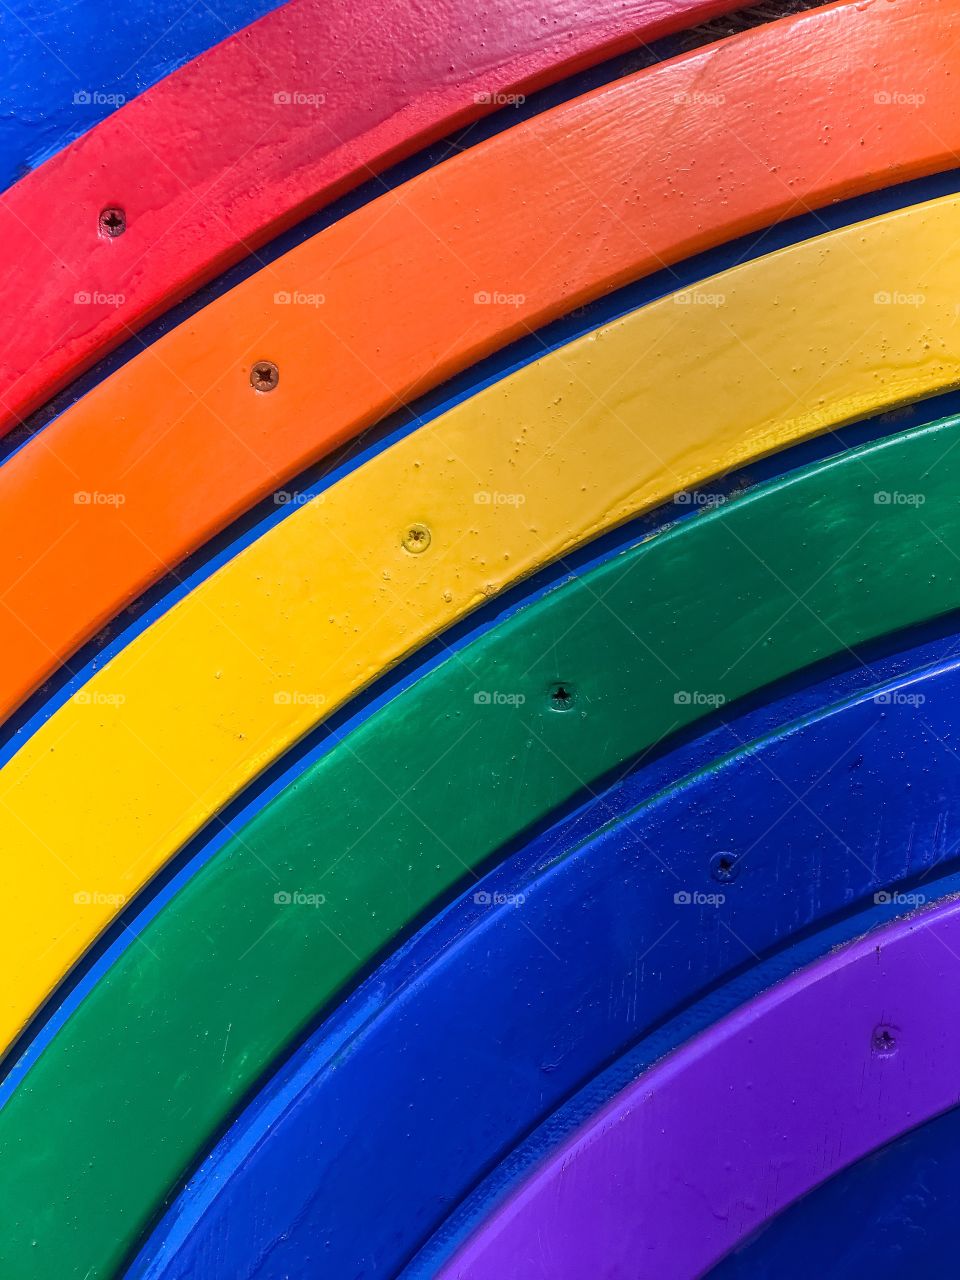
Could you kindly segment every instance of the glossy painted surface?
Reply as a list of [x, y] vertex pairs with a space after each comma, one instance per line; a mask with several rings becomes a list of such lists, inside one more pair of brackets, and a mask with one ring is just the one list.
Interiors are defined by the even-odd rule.
[[[120, 906], [234, 795], [347, 698], [482, 602], [551, 559], [718, 472], [849, 419], [960, 382], [960, 330], [954, 313], [960, 261], [951, 251], [960, 228], [960, 197], [950, 197], [824, 236], [717, 276], [677, 303], [678, 294], [642, 309], [524, 368], [397, 442], [273, 528], [137, 636], [36, 732], [0, 772], [1, 833], [11, 857], [0, 873], [0, 958], [15, 976], [0, 999], [0, 1041], [7, 1043]], [[923, 306], [877, 305], [877, 279], [925, 289]], [[86, 504], [78, 519], [122, 530], [124, 506]], [[422, 528], [431, 539], [422, 554], [403, 545]], [[97, 895], [78, 912], [74, 893]], [[656, 351], [656, 358], [638, 362], [637, 351]]]
[[956, 1103], [960, 1024], [954, 1015], [960, 948], [960, 904], [952, 900], [888, 927], [800, 971], [702, 1034], [638, 1079], [549, 1159], [440, 1274], [440, 1280], [616, 1280], [684, 1280], [701, 1275], [740, 1239], [825, 1178]]
[[[960, 819], [960, 670], [955, 662], [823, 711], [744, 748], [617, 820], [606, 821], [621, 804], [616, 794], [601, 798], [593, 809], [594, 835], [585, 822], [564, 824], [497, 869], [371, 977], [238, 1121], [202, 1168], [130, 1275], [142, 1280], [179, 1280], [226, 1271], [237, 1280], [311, 1276], [320, 1263], [337, 1275], [392, 1274], [499, 1159], [629, 1046], [731, 975], [804, 930], [874, 905], [874, 893], [957, 862], [950, 834]], [[711, 873], [712, 858], [721, 850], [740, 860], [735, 880], [720, 884]], [[925, 880], [909, 892], [929, 896]]]
[[830, 1280], [874, 1280], [878, 1255], [901, 1275], [929, 1277], [950, 1276], [956, 1267], [956, 1223], [960, 1207], [960, 1108], [954, 1108], [841, 1172], [776, 1217], [761, 1233], [710, 1271], [711, 1280], [797, 1280], [809, 1276], [813, 1258], [830, 1257]]
[[[809, 208], [955, 163], [960, 121], [954, 109], [957, 4], [916, 0], [865, 6], [853, 3], [778, 23], [632, 77], [536, 118], [415, 179], [306, 242], [189, 320], [85, 396], [0, 469], [0, 715], [6, 715], [135, 597], [263, 495], [409, 399], [533, 329], [611, 289], [716, 244]], [[799, 287], [804, 313], [784, 339], [811, 361], [806, 368], [816, 379], [832, 352], [846, 352], [852, 309], [860, 334], [873, 327], [895, 351], [931, 323], [938, 331], [913, 390], [927, 393], [924, 369], [932, 370], [944, 353], [930, 264], [953, 298], [953, 256], [933, 232], [928, 255], [928, 227], [906, 236], [909, 242], [859, 274], [857, 256], [832, 255], [837, 297], [843, 303], [833, 328], [833, 296], [819, 313], [824, 262], [817, 255], [775, 286], [771, 281], [757, 333], [764, 344], [770, 341], [770, 299]], [[698, 301], [660, 315], [659, 328], [635, 333], [641, 348], [657, 352], [666, 340], [663, 316], [680, 323], [650, 375], [683, 382], [691, 351], [726, 341], [728, 322], [753, 346], [746, 311], [736, 317]], [[923, 103], [905, 110], [863, 91], [863, 84], [909, 75], [924, 87]], [[282, 370], [278, 388], [268, 395], [254, 393], [248, 382], [251, 362], [273, 358]], [[879, 280], [892, 297], [926, 290], [932, 301], [921, 314], [912, 306], [873, 306]], [[879, 360], [885, 379], [892, 357], [871, 349], [860, 375], [872, 384]], [[99, 256], [126, 253], [137, 223], [117, 241], [101, 242]], [[8, 311], [15, 330], [5, 347], [28, 331], [21, 305]], [[805, 374], [787, 378], [791, 396], [802, 395]], [[75, 219], [60, 220], [65, 234], [81, 234]], [[188, 261], [188, 255], [164, 253], [164, 265]], [[777, 326], [790, 323], [788, 305], [777, 309]], [[37, 336], [29, 335], [30, 361], [36, 361]]]
[[[0, 42], [5, 54], [0, 80], [0, 191], [8, 187], [35, 166], [88, 131], [113, 112], [191, 58], [197, 56], [276, 6], [279, 0], [217, 0], [215, 8], [205, 4], [177, 4], [169, 0], [138, 0], [137, 5], [107, 7], [94, 0], [13, 0], [0, 6]], [[66, 193], [55, 190], [58, 206]]]
[[[585, 11], [570, 0], [495, 0], [481, 8], [461, 0], [441, 0], [431, 6], [429, 22], [415, 0], [365, 0], [361, 13], [347, 0], [291, 0], [137, 98], [28, 176], [0, 200], [0, 239], [6, 296], [16, 302], [0, 320], [3, 389], [1, 427], [8, 428], [157, 314], [294, 222], [433, 140], [504, 105], [511, 95], [530, 91], [577, 69], [737, 6], [737, 0], [602, 0]], [[123, 208], [128, 230], [115, 240], [101, 236], [98, 223], [103, 208]], [[298, 286], [317, 293], [322, 282]], [[217, 38], [231, 35], [223, 24]]]
[[[202, 868], [92, 990], [0, 1112], [0, 1188], [10, 1223], [0, 1242], [0, 1264], [22, 1278], [106, 1275], [158, 1210], [166, 1193], [287, 1044], [402, 931], [508, 841], [681, 726], [695, 722], [721, 698], [730, 700], [844, 648], [960, 605], [960, 585], [952, 568], [960, 549], [956, 422], [892, 439], [797, 474], [637, 546], [537, 601], [424, 676], [319, 759]], [[924, 495], [925, 504], [876, 503], [874, 494], [895, 487]], [[505, 777], [525, 782], [504, 792]]]

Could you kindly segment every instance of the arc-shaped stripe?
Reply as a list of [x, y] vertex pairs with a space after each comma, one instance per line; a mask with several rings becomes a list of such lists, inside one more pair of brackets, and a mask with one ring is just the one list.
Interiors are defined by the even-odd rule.
[[955, 1266], [956, 1240], [954, 1225], [960, 1210], [960, 1110], [956, 1107], [841, 1172], [777, 1216], [758, 1237], [747, 1242], [710, 1272], [711, 1280], [802, 1280], [825, 1255], [830, 1258], [831, 1280], [872, 1280], [879, 1254], [902, 1274], [918, 1276], [948, 1276]]
[[[790, 943], [792, 934], [874, 907], [873, 895], [958, 858], [947, 837], [960, 820], [960, 788], [955, 753], [960, 741], [960, 668], [955, 660], [929, 672], [895, 681], [755, 742], [609, 824], [617, 796], [601, 797], [593, 812], [593, 835], [582, 821], [548, 834], [486, 878], [376, 973], [232, 1127], [131, 1271], [131, 1280], [178, 1280], [225, 1271], [237, 1280], [267, 1280], [258, 1267], [269, 1256], [272, 1275], [308, 1276], [317, 1239], [332, 1275], [359, 1275], [376, 1259], [386, 1273], [395, 1273], [456, 1203], [528, 1133], [656, 1025], [672, 1017], [752, 959]], [[711, 863], [722, 850], [733, 860], [734, 878], [717, 883]], [[896, 904], [930, 900], [926, 884]], [[864, 930], [852, 921], [846, 937]]]
[[[0, 1190], [11, 1223], [0, 1238], [0, 1264], [19, 1279], [105, 1275], [148, 1223], [168, 1191], [278, 1054], [401, 931], [508, 841], [723, 698], [729, 700], [846, 648], [960, 605], [960, 585], [952, 568], [960, 551], [957, 513], [960, 421], [955, 420], [859, 450], [769, 486], [620, 554], [518, 613], [423, 677], [323, 755], [197, 872], [143, 930], [61, 1028], [0, 1112]], [[895, 489], [924, 495], [925, 505], [875, 504], [874, 493]], [[525, 786], [504, 804], [502, 776], [522, 771]]]
[[[0, 199], [0, 239], [9, 305], [0, 326], [3, 388], [0, 430], [11, 426], [159, 313], [299, 219], [442, 135], [489, 113], [518, 93], [528, 92], [596, 62], [738, 6], [738, 0], [601, 0], [583, 14], [564, 0], [514, 2], [497, 10], [496, 21], [484, 22], [464, 0], [440, 0], [431, 9], [429, 39], [424, 39], [422, 10], [411, 0], [368, 0], [360, 17], [350, 3], [290, 0], [133, 100], [30, 174]], [[100, 235], [100, 211], [113, 206], [125, 211], [127, 230], [114, 240]], [[63, 195], [69, 194], [70, 218], [63, 217]]]
[[441, 1280], [583, 1280], [602, 1274], [610, 1280], [683, 1280], [702, 1275], [739, 1240], [833, 1173], [957, 1103], [956, 1065], [960, 1055], [960, 1025], [953, 1016], [960, 940], [960, 902], [949, 900], [928, 912], [890, 926], [814, 964], [743, 1007], [638, 1079], [549, 1159], [441, 1273]]
[[[960, 330], [954, 313], [960, 286], [960, 261], [952, 251], [960, 226], [960, 197], [951, 197], [822, 237], [716, 277], [692, 297], [723, 299], [723, 306], [683, 305], [668, 298], [546, 357], [403, 439], [270, 530], [139, 635], [34, 734], [0, 772], [6, 859], [0, 877], [0, 956], [10, 976], [0, 1010], [0, 1040], [7, 1044], [57, 981], [128, 898], [253, 777], [356, 691], [487, 598], [545, 563], [691, 484], [840, 422], [960, 381]], [[923, 306], [876, 305], [878, 280], [922, 294]], [[73, 901], [76, 892], [100, 895], [80, 912]]]
[[[0, 715], [6, 715], [129, 601], [265, 493], [407, 399], [557, 315], [672, 261], [808, 208], [956, 163], [960, 126], [954, 107], [952, 37], [960, 17], [954, 0], [900, 0], [880, 7], [851, 3], [772, 26], [662, 66], [549, 112], [422, 176], [324, 232], [213, 304], [94, 390], [0, 469], [0, 648], [8, 655], [0, 674]], [[869, 292], [913, 295], [919, 286], [906, 269], [887, 262]], [[249, 385], [250, 365], [263, 357], [279, 362], [282, 377], [276, 391], [260, 396]], [[882, 100], [906, 77], [924, 89], [919, 105], [901, 106]], [[300, 296], [304, 305], [274, 305], [279, 295]], [[921, 267], [934, 259], [915, 245], [912, 259]], [[580, 227], [589, 229], [592, 250], [584, 254]], [[18, 333], [28, 329], [17, 306]]]

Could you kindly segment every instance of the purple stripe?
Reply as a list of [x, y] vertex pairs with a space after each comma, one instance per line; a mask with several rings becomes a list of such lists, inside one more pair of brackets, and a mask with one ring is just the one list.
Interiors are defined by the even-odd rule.
[[960, 902], [952, 899], [845, 947], [781, 983], [704, 1032], [640, 1077], [553, 1154], [486, 1222], [441, 1273], [441, 1280], [667, 1280], [700, 1276], [769, 1218], [846, 1166], [960, 1101]]

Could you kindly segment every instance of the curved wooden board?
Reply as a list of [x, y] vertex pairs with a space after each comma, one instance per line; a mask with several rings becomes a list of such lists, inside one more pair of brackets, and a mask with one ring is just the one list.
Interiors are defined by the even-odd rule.
[[[513, 99], [593, 63], [736, 7], [740, 0], [595, 0], [587, 12], [570, 0], [513, 0], [480, 10], [465, 0], [436, 0], [425, 28], [423, 9], [412, 0], [366, 0], [361, 17], [347, 0], [290, 0], [122, 107], [0, 197], [0, 241], [8, 306], [0, 320], [1, 430], [9, 428], [162, 311], [305, 216], [416, 150]], [[100, 234], [99, 214], [112, 206], [125, 211], [127, 230], [113, 240]]]
[[[0, 6], [0, 44], [5, 54], [0, 76], [0, 191], [4, 189], [174, 69], [275, 7], [279, 0], [218, 0], [216, 10], [203, 3], [174, 11], [168, 0], [142, 0], [135, 6], [105, 7], [96, 0], [71, 0], [70, 4], [51, 5], [44, 0], [15, 0]], [[50, 189], [61, 210], [64, 192]]]
[[684, 1280], [705, 1274], [730, 1248], [829, 1176], [956, 1104], [960, 1022], [953, 1016], [960, 945], [960, 903], [950, 898], [929, 911], [890, 925], [811, 965], [724, 1019], [644, 1074], [558, 1149], [444, 1268], [438, 1280], [585, 1280], [602, 1274], [610, 1280]]
[[[0, 960], [10, 978], [0, 998], [0, 1042], [6, 1046], [120, 906], [245, 785], [358, 690], [491, 596], [568, 550], [703, 479], [834, 425], [960, 382], [960, 331], [954, 312], [960, 288], [960, 258], [952, 251], [960, 228], [960, 197], [951, 197], [830, 234], [720, 275], [685, 297], [724, 300], [721, 307], [664, 299], [543, 358], [405, 437], [277, 524], [136, 637], [31, 736], [0, 772], [4, 864], [0, 872]], [[875, 304], [878, 279], [923, 298], [921, 306]], [[123, 508], [91, 508], [91, 518], [115, 530]], [[97, 895], [78, 912], [74, 892]]]
[[[957, 6], [930, 0], [899, 0], [882, 6], [853, 3], [780, 23], [643, 73], [535, 119], [416, 179], [331, 228], [207, 308], [94, 390], [0, 468], [0, 486], [0, 716], [8, 714], [125, 605], [259, 498], [384, 414], [529, 330], [644, 273], [791, 214], [953, 163], [960, 144], [950, 37], [960, 19]], [[925, 87], [922, 105], [909, 107], [879, 101], [863, 87], [905, 76]], [[252, 361], [277, 358], [282, 380], [270, 395], [257, 395], [248, 384]], [[887, 275], [869, 290], [911, 295], [920, 285], [886, 264]], [[274, 296], [300, 296], [304, 305], [274, 305]], [[123, 251], [127, 236], [101, 249]], [[504, 299], [477, 306], [478, 295]]]
[[[324, 1262], [333, 1275], [363, 1275], [375, 1258], [393, 1275], [496, 1163], [614, 1060], [668, 1019], [680, 1022], [680, 1040], [691, 1034], [689, 1006], [742, 969], [744, 959], [790, 945], [794, 936], [845, 916], [844, 940], [857, 936], [879, 890], [892, 896], [904, 879], [924, 873], [919, 902], [933, 896], [928, 880], [957, 856], [942, 834], [960, 822], [960, 666], [955, 658], [933, 670], [888, 683], [743, 747], [614, 821], [624, 784], [599, 797], [588, 818], [551, 831], [485, 878], [375, 973], [260, 1094], [204, 1163], [129, 1274], [128, 1280], [179, 1280], [217, 1274], [255, 1280], [260, 1260], [268, 1255], [277, 1274], [307, 1276], [317, 1240], [324, 1240]], [[719, 884], [711, 872], [711, 858], [721, 850], [738, 860], [736, 879]]]
[[[427, 673], [320, 756], [191, 877], [78, 1005], [0, 1110], [0, 1189], [9, 1222], [0, 1238], [0, 1267], [22, 1280], [103, 1274], [119, 1263], [174, 1185], [277, 1056], [402, 931], [509, 841], [709, 709], [861, 642], [960, 606], [958, 493], [960, 419], [873, 445], [798, 473], [620, 553], [528, 606]], [[875, 493], [894, 490], [923, 495], [925, 504], [875, 503]], [[521, 772], [525, 783], [510, 805], [503, 803], [502, 776]]]

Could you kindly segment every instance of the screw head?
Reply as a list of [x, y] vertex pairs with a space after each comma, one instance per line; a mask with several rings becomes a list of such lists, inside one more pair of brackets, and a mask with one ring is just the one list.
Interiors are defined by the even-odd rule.
[[886, 1057], [892, 1056], [897, 1052], [898, 1040], [896, 1029], [888, 1025], [881, 1024], [874, 1029], [871, 1039], [871, 1046], [873, 1051], [877, 1056]]
[[549, 703], [551, 709], [558, 712], [565, 712], [571, 710], [576, 700], [576, 694], [572, 685], [564, 681], [558, 681], [550, 687], [548, 695]]
[[252, 366], [250, 374], [250, 383], [256, 391], [264, 393], [274, 390], [279, 382], [279, 369], [274, 363], [267, 361], [258, 361]]
[[740, 860], [736, 855], [730, 852], [722, 851], [714, 854], [710, 861], [710, 871], [713, 878], [722, 883], [727, 883], [735, 880], [740, 871]]
[[109, 238], [115, 238], [123, 234], [126, 229], [126, 216], [124, 210], [117, 207], [109, 207], [102, 210], [98, 219], [100, 233]]
[[420, 554], [427, 550], [432, 540], [432, 536], [428, 527], [421, 523], [413, 523], [406, 529], [401, 540], [403, 548], [411, 554]]

